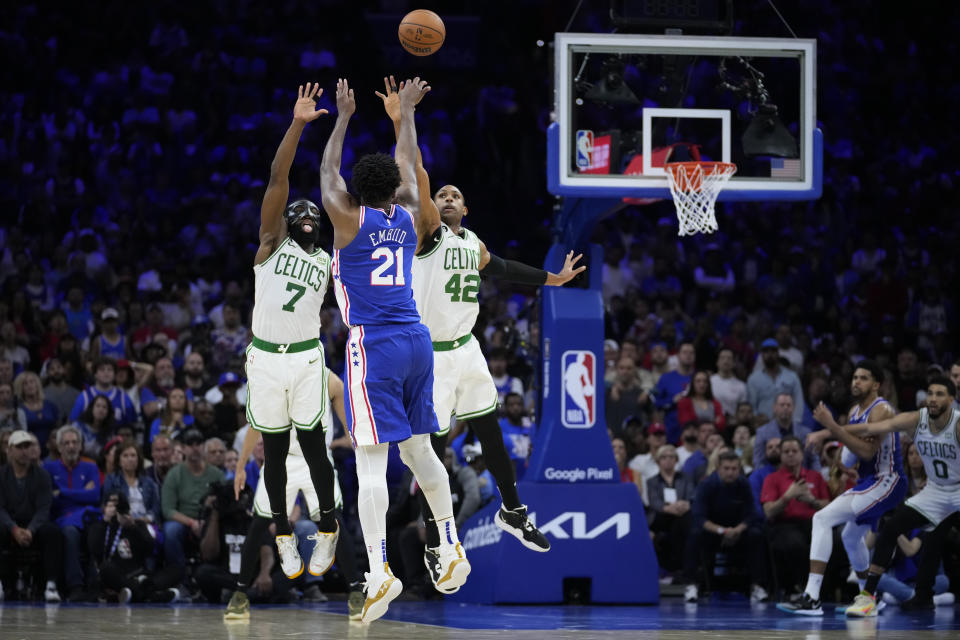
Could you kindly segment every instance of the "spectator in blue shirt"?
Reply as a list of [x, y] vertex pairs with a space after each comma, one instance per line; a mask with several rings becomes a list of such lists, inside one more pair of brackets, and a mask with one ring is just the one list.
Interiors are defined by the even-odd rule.
[[15, 378], [13, 385], [13, 391], [26, 418], [26, 426], [28, 431], [36, 436], [39, 442], [45, 446], [50, 432], [60, 425], [60, 413], [57, 405], [45, 398], [41, 381], [38, 375], [31, 371], [24, 371]]
[[529, 420], [526, 418], [523, 397], [519, 394], [511, 392], [505, 397], [504, 410], [504, 417], [500, 419], [499, 423], [506, 449], [516, 468], [518, 481], [521, 477], [526, 468], [526, 461], [529, 453], [531, 428]]
[[758, 514], [763, 512], [761, 498], [763, 484], [766, 477], [778, 469], [780, 464], [780, 444], [781, 440], [779, 436], [775, 436], [766, 440], [765, 445], [765, 452], [764, 463], [759, 467], [755, 467], [749, 478], [749, 482]]
[[162, 519], [160, 489], [156, 482], [144, 472], [143, 455], [136, 443], [131, 440], [127, 440], [116, 446], [114, 454], [116, 458], [115, 472], [107, 477], [104, 482], [103, 495], [107, 496], [112, 493], [121, 493], [126, 496], [130, 507], [129, 515], [136, 521], [141, 521], [148, 525], [159, 526]]
[[740, 556], [739, 566], [747, 566], [753, 586], [750, 600], [759, 601], [766, 600], [768, 596], [762, 585], [765, 579], [765, 559], [766, 549], [749, 484], [741, 474], [739, 457], [732, 451], [724, 451], [719, 456], [717, 470], [702, 481], [697, 489], [691, 509], [693, 521], [685, 552], [684, 573], [687, 580], [684, 597], [687, 602], [696, 602], [698, 598], [698, 575], [702, 560], [706, 562], [708, 574], [711, 570], [717, 552], [724, 551], [730, 556]]
[[782, 393], [790, 394], [793, 399], [794, 421], [799, 423], [803, 420], [804, 402], [802, 385], [796, 373], [782, 364], [780, 359], [779, 344], [775, 339], [769, 338], [762, 342], [761, 347], [762, 368], [756, 370], [748, 376], [747, 385], [748, 399], [757, 415], [769, 420], [773, 412], [773, 405], [777, 396]]
[[[795, 413], [792, 395], [783, 391], [777, 397], [773, 409], [773, 419], [758, 429], [755, 437], [753, 461], [755, 469], [762, 466], [766, 452], [765, 444], [768, 439], [775, 437], [782, 438], [791, 434], [804, 443], [811, 430], [794, 420]], [[819, 457], [814, 451], [807, 449], [804, 453], [803, 467], [808, 469], [817, 470], [821, 468]]]
[[692, 343], [685, 342], [680, 345], [677, 355], [677, 368], [662, 375], [654, 389], [655, 404], [656, 408], [664, 412], [664, 421], [667, 431], [667, 443], [678, 444], [681, 432], [677, 417], [677, 402], [685, 395], [693, 374], [696, 357], [695, 349]]
[[84, 546], [84, 514], [89, 511], [98, 512], [101, 487], [99, 469], [93, 461], [80, 456], [83, 446], [83, 437], [76, 427], [68, 424], [57, 431], [57, 447], [60, 454], [60, 459], [45, 462], [43, 467], [51, 475], [53, 487], [53, 506], [51, 516], [62, 530], [64, 537], [64, 568], [66, 584], [69, 591], [68, 599], [74, 601], [84, 599], [84, 573], [80, 565], [81, 552]]
[[108, 358], [102, 358], [94, 363], [94, 385], [87, 388], [78, 395], [69, 417], [71, 422], [79, 419], [94, 397], [98, 395], [106, 396], [110, 401], [114, 409], [115, 418], [117, 425], [132, 425], [137, 422], [137, 412], [130, 397], [121, 389], [114, 385], [116, 374], [116, 362]]

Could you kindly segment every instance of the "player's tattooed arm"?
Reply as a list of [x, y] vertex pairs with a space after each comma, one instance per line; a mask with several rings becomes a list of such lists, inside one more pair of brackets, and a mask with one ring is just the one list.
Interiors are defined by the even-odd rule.
[[298, 97], [293, 110], [293, 119], [278, 148], [272, 163], [269, 181], [261, 206], [261, 223], [259, 231], [260, 244], [255, 259], [255, 264], [259, 264], [268, 258], [286, 234], [282, 215], [289, 195], [289, 172], [293, 162], [300, 137], [306, 124], [329, 112], [325, 109], [316, 109], [316, 100], [323, 94], [319, 84], [308, 83], [299, 87]]
[[553, 273], [512, 260], [504, 260], [490, 253], [484, 243], [480, 240], [480, 250], [481, 256], [479, 266], [482, 275], [495, 277], [514, 282], [536, 286], [544, 285], [551, 286], [561, 286], [586, 269], [585, 266], [575, 267], [576, 263], [582, 258], [582, 254], [574, 256], [572, 250], [567, 254], [563, 267], [559, 273]]
[[[420, 217], [417, 229], [418, 237], [418, 253], [420, 252], [426, 239], [430, 237], [439, 227], [441, 223], [440, 215], [431, 195], [429, 176], [423, 164], [422, 154], [418, 146], [416, 161], [417, 187], [419, 196], [420, 212]], [[393, 75], [384, 78], [384, 94], [378, 91], [374, 93], [383, 101], [385, 111], [393, 123], [396, 137], [399, 138], [399, 131], [401, 119], [398, 86]], [[430, 89], [429, 85], [424, 85], [416, 102], [417, 105]], [[401, 81], [400, 87], [404, 86]]]
[[356, 108], [354, 94], [346, 79], [338, 79], [336, 98], [338, 115], [334, 128], [324, 149], [320, 168], [323, 205], [334, 227], [334, 246], [340, 248], [345, 246], [355, 237], [357, 230], [358, 204], [347, 190], [346, 184], [340, 173], [343, 146], [348, 123]]

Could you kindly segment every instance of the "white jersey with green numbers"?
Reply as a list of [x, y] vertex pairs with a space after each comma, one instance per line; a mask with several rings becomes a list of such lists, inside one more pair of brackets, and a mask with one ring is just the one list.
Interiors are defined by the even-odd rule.
[[457, 235], [446, 225], [441, 224], [440, 240], [427, 254], [415, 256], [412, 269], [414, 298], [423, 323], [429, 329], [432, 341], [439, 342], [452, 341], [471, 333], [479, 312], [478, 294], [480, 286], [479, 264], [480, 260], [480, 241], [472, 231], [461, 227], [461, 235]]
[[289, 344], [319, 338], [321, 325], [320, 311], [328, 286], [330, 271], [330, 255], [321, 249], [309, 255], [297, 243], [287, 236], [264, 263], [254, 266], [255, 276], [255, 301], [252, 320], [252, 334], [261, 340], [279, 344]]

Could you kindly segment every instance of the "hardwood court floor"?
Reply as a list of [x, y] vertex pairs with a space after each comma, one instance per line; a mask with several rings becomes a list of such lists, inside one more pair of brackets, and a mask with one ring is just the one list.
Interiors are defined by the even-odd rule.
[[646, 607], [555, 606], [487, 606], [432, 602], [395, 602], [385, 618], [368, 626], [348, 621], [344, 601], [305, 606], [254, 607], [249, 622], [223, 622], [222, 608], [205, 605], [160, 606], [156, 605], [42, 605], [0, 604], [0, 637], [4, 640], [110, 640], [122, 638], [230, 640], [295, 638], [326, 639], [361, 638], [375, 640], [494, 639], [498, 640], [546, 638], [565, 640], [571, 638], [677, 640], [717, 638], [724, 640], [747, 639], [751, 640], [782, 639], [817, 640], [882, 638], [919, 640], [960, 637], [960, 623], [953, 608], [926, 615], [905, 615], [890, 607], [878, 619], [848, 621], [829, 612], [821, 619], [795, 617], [780, 613], [771, 605], [752, 605], [742, 600], [689, 605], [667, 599], [660, 606]]

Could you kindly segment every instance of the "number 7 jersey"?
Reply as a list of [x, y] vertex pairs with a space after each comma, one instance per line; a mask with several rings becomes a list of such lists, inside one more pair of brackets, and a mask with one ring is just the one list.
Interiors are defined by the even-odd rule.
[[374, 208], [360, 207], [359, 229], [355, 238], [343, 248], [334, 250], [333, 267], [334, 289], [344, 322], [349, 326], [418, 323], [420, 318], [413, 298], [411, 268], [417, 244], [417, 237], [412, 214], [399, 205], [392, 205], [389, 212]]
[[259, 339], [280, 344], [288, 344], [319, 338], [321, 326], [320, 313], [329, 282], [330, 272], [330, 257], [322, 248], [309, 255], [297, 242], [287, 236], [264, 262], [254, 266], [255, 278], [255, 301], [252, 318], [252, 333]]
[[472, 231], [461, 227], [463, 236], [455, 234], [446, 224], [441, 224], [439, 240], [429, 251], [415, 258], [413, 268], [413, 290], [417, 306], [423, 321], [430, 331], [432, 341], [437, 342], [453, 341], [471, 333], [479, 313], [478, 294], [480, 283], [479, 267], [480, 257], [480, 241]]

